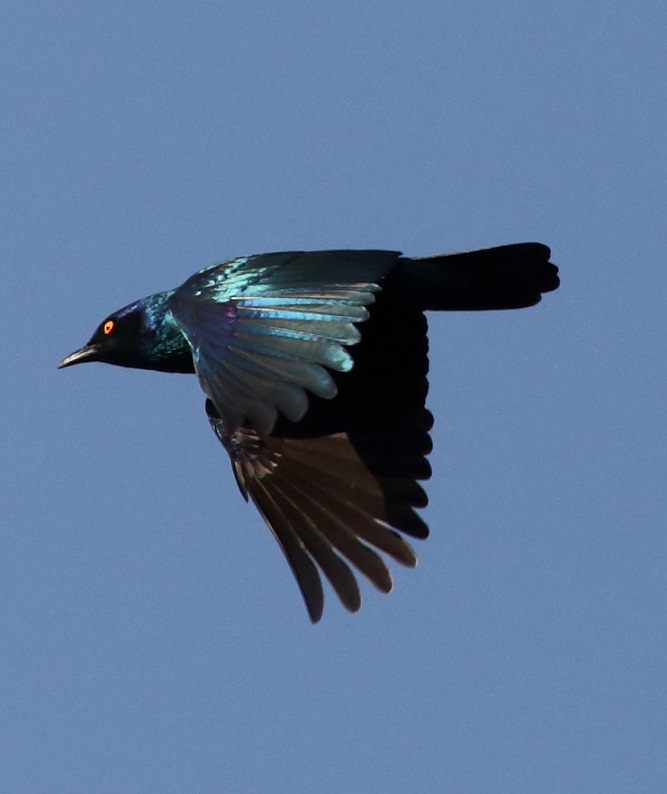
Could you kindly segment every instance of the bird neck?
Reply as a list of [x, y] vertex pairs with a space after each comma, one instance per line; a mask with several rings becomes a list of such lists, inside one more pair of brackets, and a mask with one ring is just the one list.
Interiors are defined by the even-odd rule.
[[140, 301], [144, 317], [143, 327], [140, 336], [137, 363], [138, 368], [168, 372], [193, 373], [194, 369], [191, 348], [174, 319], [169, 307], [170, 300], [175, 290], [171, 290], [149, 296]]

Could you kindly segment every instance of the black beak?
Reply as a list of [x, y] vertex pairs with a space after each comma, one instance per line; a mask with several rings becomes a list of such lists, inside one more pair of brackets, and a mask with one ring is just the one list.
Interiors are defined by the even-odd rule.
[[98, 360], [98, 354], [100, 350], [100, 345], [97, 345], [88, 343], [76, 351], [66, 357], [58, 364], [58, 368], [63, 368], [71, 366], [75, 364]]

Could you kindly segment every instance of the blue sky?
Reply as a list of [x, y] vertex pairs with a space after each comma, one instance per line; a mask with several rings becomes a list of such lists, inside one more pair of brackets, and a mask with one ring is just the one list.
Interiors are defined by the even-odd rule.
[[[0, 27], [2, 321], [2, 599], [0, 790], [10, 792], [431, 792], [664, 792], [667, 773], [665, 462], [666, 116], [667, 21], [662, 3], [396, 2], [41, 3], [5, 2]], [[507, 313], [431, 316], [431, 408], [436, 416], [427, 541], [419, 544], [417, 571], [395, 570], [395, 590], [385, 597], [364, 586], [362, 611], [348, 616], [329, 593], [322, 623], [311, 627], [283, 557], [257, 514], [239, 498], [226, 458], [208, 427], [196, 379], [94, 365], [58, 372], [57, 361], [85, 341], [104, 315], [146, 294], [177, 285], [200, 267], [237, 255], [294, 248], [385, 247], [423, 255], [532, 239], [549, 243], [562, 273], [563, 287], [534, 309]]]

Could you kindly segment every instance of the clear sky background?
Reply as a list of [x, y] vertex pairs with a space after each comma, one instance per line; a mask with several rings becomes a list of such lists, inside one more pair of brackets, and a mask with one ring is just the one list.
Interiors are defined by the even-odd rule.
[[[660, 792], [667, 791], [666, 389], [667, 19], [664, 2], [251, 2], [23, 2], [4, 2], [0, 23], [1, 385], [1, 708], [0, 792], [331, 793]], [[351, 617], [328, 592], [323, 621], [312, 627], [283, 556], [253, 508], [241, 501], [223, 451], [208, 427], [196, 379], [93, 365], [57, 372], [58, 360], [83, 343], [106, 314], [143, 295], [178, 285], [197, 269], [235, 255], [293, 248], [386, 247], [422, 255], [523, 240], [548, 242], [563, 285], [534, 309], [505, 313], [431, 316], [431, 408], [436, 416], [427, 539], [416, 571], [397, 570], [391, 596], [364, 586], [364, 608]]]

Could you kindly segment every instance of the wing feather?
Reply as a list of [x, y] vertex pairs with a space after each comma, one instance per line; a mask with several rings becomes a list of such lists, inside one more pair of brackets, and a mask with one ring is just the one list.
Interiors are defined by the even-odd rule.
[[201, 271], [176, 290], [170, 301], [172, 315], [192, 348], [195, 369], [203, 389], [230, 429], [249, 423], [265, 438], [271, 431], [280, 412], [291, 421], [301, 420], [308, 407], [307, 391], [329, 400], [336, 395], [337, 388], [329, 370], [344, 372], [352, 369], [353, 361], [345, 347], [359, 343], [360, 335], [355, 325], [366, 320], [381, 279], [396, 261], [398, 253], [389, 251], [325, 251], [321, 252], [290, 252], [238, 258]]
[[376, 476], [365, 464], [362, 456], [345, 432], [314, 438], [263, 438], [251, 428], [241, 428], [228, 432], [214, 405], [207, 400], [207, 411], [212, 427], [230, 455], [241, 492], [255, 503], [281, 547], [291, 566], [313, 622], [319, 621], [322, 611], [321, 586], [314, 585], [313, 572], [319, 568], [329, 581], [343, 605], [350, 611], [356, 611], [361, 603], [359, 588], [350, 565], [354, 567], [382, 592], [389, 592], [392, 587], [391, 573], [379, 552], [384, 552], [403, 565], [414, 567], [418, 560], [412, 548], [396, 530], [404, 528], [391, 521], [397, 507], [412, 520], [404, 519], [409, 531], [413, 520], [422, 521], [414, 514], [413, 503], [425, 504], [424, 491], [411, 478], [413, 474], [395, 478], [396, 487]]

